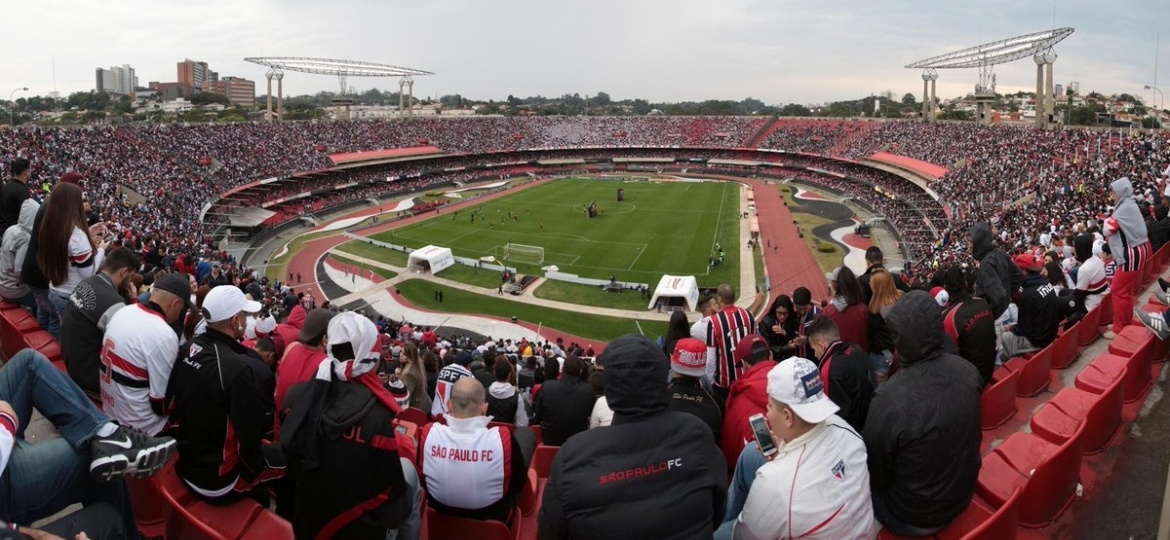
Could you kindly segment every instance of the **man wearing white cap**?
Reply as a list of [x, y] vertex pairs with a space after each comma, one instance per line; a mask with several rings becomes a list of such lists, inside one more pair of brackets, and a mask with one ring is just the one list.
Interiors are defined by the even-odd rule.
[[201, 313], [207, 325], [207, 331], [188, 342], [180, 351], [167, 388], [166, 399], [172, 406], [171, 420], [177, 427], [179, 458], [176, 469], [186, 485], [202, 498], [219, 502], [229, 502], [243, 497], [260, 483], [283, 476], [284, 460], [278, 445], [263, 445], [263, 436], [272, 425], [265, 403], [273, 398], [271, 393], [265, 398], [260, 381], [264, 375], [249, 356], [256, 354], [239, 343], [245, 332], [247, 315], [257, 313], [261, 307], [259, 302], [248, 300], [240, 289], [231, 285], [219, 285], [205, 296]]
[[769, 462], [759, 467], [744, 507], [737, 520], [726, 523], [716, 532], [715, 538], [756, 539], [791, 538], [849, 540], [874, 538], [876, 531], [870, 494], [866, 452], [863, 440], [846, 422], [836, 415], [838, 408], [824, 393], [822, 379], [814, 363], [806, 359], [796, 357], [785, 360], [768, 372], [767, 392], [769, 396], [766, 418], [778, 449]]

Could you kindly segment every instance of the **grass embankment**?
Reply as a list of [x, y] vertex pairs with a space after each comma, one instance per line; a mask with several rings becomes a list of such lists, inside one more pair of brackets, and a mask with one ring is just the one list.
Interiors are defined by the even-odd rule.
[[807, 213], [794, 211], [796, 207], [800, 206], [800, 202], [796, 201], [793, 196], [793, 191], [787, 185], [780, 185], [779, 188], [785, 201], [792, 210], [792, 215], [803, 233], [803, 239], [823, 271], [828, 272], [843, 264], [844, 254], [836, 244], [827, 243], [833, 247], [832, 253], [819, 250], [826, 242], [818, 242], [812, 232], [817, 227], [835, 222]]
[[336, 250], [352, 254], [364, 258], [381, 262], [393, 266], [404, 268], [408, 265], [408, 254], [398, 251], [384, 248], [371, 244], [360, 241], [351, 241], [340, 245], [335, 248]]
[[647, 311], [648, 299], [635, 291], [627, 291], [620, 293], [607, 292], [601, 287], [551, 280], [545, 280], [533, 293], [534, 297], [555, 301], [599, 307], [639, 311]]
[[[520, 321], [538, 324], [584, 338], [602, 341], [609, 341], [625, 334], [639, 332], [639, 324], [644, 334], [654, 339], [665, 332], [666, 322], [638, 320], [593, 315], [524, 304], [506, 300], [500, 297], [486, 296], [444, 286], [423, 280], [412, 279], [401, 282], [397, 286], [403, 296], [411, 303], [422, 308], [441, 312], [488, 315], [509, 318], [515, 316]], [[441, 304], [434, 300], [435, 290], [443, 291], [445, 301]]]
[[[305, 244], [314, 240], [335, 234], [341, 234], [336, 231], [325, 231], [316, 233], [301, 235], [294, 238], [288, 243], [288, 251], [283, 255], [279, 257], [270, 257], [267, 264], [265, 275], [271, 280], [286, 280], [288, 276], [288, 266], [293, 256], [301, 251]], [[276, 248], [275, 252], [279, 253], [283, 246]]]

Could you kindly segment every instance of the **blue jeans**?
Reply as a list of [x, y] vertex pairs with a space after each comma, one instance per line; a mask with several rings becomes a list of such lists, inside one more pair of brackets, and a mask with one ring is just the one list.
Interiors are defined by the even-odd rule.
[[37, 306], [36, 315], [41, 328], [49, 332], [56, 339], [60, 339], [60, 322], [56, 305], [50, 298], [54, 294], [48, 289], [40, 289], [32, 288], [32, 293]]
[[[74, 503], [90, 504], [104, 501], [115, 507], [126, 521], [127, 530], [136, 530], [129, 495], [122, 480], [105, 483], [98, 482], [90, 476], [88, 442], [109, 419], [96, 408], [80, 388], [39, 353], [31, 349], [25, 349], [16, 354], [0, 371], [0, 399], [8, 402], [15, 412], [20, 425], [7, 467], [0, 476], [0, 519], [24, 525], [49, 516]], [[33, 408], [49, 419], [61, 434], [61, 438], [34, 444], [24, 441], [24, 432], [32, 417]]]
[[887, 508], [883, 497], [875, 493], [872, 496], [874, 516], [886, 530], [900, 536], [923, 537], [934, 535], [946, 527], [942, 526], [931, 528], [921, 528], [902, 521], [895, 517]]
[[744, 506], [751, 487], [755, 479], [757, 470], [767, 462], [755, 442], [749, 442], [739, 456], [728, 491], [727, 507], [720, 526], [715, 532], [714, 536], [715, 540], [723, 540], [732, 538], [732, 529]]
[[420, 521], [421, 499], [420, 480], [411, 461], [405, 458], [400, 458], [401, 465], [403, 470], [407, 494], [411, 500], [411, 512], [396, 531], [389, 531], [386, 537], [387, 540], [418, 540], [420, 533]]
[[13, 299], [4, 298], [7, 302], [27, 308], [35, 314], [37, 310], [37, 306], [35, 298], [30, 289], [29, 293], [23, 296]]

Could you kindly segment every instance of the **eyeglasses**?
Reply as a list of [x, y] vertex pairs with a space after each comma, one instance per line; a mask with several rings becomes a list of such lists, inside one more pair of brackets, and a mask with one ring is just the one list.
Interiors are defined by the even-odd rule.
[[790, 312], [787, 310], [781, 309], [775, 310], [775, 314], [779, 317], [787, 316]]

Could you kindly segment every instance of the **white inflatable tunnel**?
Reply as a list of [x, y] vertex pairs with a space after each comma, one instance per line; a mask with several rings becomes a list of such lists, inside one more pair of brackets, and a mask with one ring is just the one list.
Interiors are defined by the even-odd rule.
[[451, 249], [432, 245], [429, 245], [409, 253], [408, 262], [408, 269], [415, 272], [429, 272], [432, 274], [436, 274], [454, 265], [455, 260]]
[[652, 296], [647, 309], [653, 309], [660, 299], [668, 299], [681, 298], [689, 310], [696, 311], [699, 294], [696, 277], [692, 276], [679, 276], [663, 275]]

